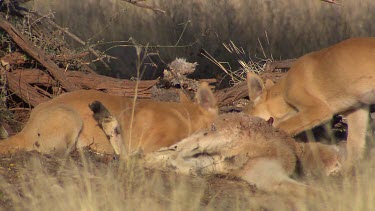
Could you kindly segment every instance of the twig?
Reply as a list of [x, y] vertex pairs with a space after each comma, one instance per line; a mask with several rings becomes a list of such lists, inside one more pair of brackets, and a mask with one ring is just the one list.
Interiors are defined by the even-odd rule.
[[336, 1], [337, 0], [321, 0], [321, 1], [332, 4], [339, 5], [341, 6], [342, 4], [341, 3]]
[[144, 0], [121, 0], [126, 2], [142, 8], [150, 9], [156, 12], [159, 12], [165, 14], [166, 12], [167, 11], [154, 7], [144, 4], [140, 3], [140, 2]]
[[47, 57], [55, 61], [65, 61], [81, 58], [86, 56], [90, 53], [88, 52], [85, 52], [77, 54], [63, 55], [50, 55]]
[[178, 39], [175, 45], [176, 46], [177, 46], [182, 38], [183, 35], [188, 25], [191, 21], [190, 20], [188, 21], [184, 24], [184, 26], [183, 30]]
[[34, 88], [39, 92], [45, 95], [50, 98], [52, 98], [52, 95], [50, 94], [46, 91], [42, 89], [37, 86], [33, 86], [33, 88]]
[[16, 111], [21, 110], [22, 111], [23, 110], [30, 111], [33, 109], [29, 108], [8, 108], [9, 111]]

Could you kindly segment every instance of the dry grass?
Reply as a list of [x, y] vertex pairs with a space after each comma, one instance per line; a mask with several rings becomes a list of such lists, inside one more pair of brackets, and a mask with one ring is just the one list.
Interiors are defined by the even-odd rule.
[[308, 183], [323, 191], [318, 198], [308, 198], [296, 201], [286, 196], [280, 196], [270, 193], [259, 192], [253, 187], [238, 179], [214, 176], [206, 178], [197, 178], [142, 168], [140, 162], [133, 160], [105, 163], [97, 157], [87, 154], [77, 159], [77, 155], [62, 159], [31, 153], [22, 154], [11, 157], [0, 159], [2, 178], [0, 182], [0, 204], [3, 209], [26, 210], [160, 210], [260, 210], [264, 209], [277, 210], [288, 210], [295, 208], [303, 210], [375, 210], [374, 203], [375, 197], [374, 160], [364, 163], [354, 178], [330, 178], [322, 177], [305, 179]]

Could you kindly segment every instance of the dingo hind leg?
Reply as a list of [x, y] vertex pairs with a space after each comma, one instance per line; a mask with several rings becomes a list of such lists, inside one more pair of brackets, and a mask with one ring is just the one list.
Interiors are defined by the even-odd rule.
[[32, 112], [29, 120], [21, 132], [11, 137], [0, 142], [0, 153], [10, 153], [22, 150], [28, 151], [35, 150], [42, 153], [46, 153], [61, 152], [65, 153], [70, 151], [75, 145], [78, 140], [79, 135], [83, 127], [83, 123], [77, 112], [67, 106], [61, 105], [50, 107], [45, 110], [39, 110], [36, 112]]

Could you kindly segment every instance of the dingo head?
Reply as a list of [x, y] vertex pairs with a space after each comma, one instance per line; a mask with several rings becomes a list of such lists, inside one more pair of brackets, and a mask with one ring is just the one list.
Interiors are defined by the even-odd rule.
[[89, 108], [93, 111], [93, 115], [94, 119], [98, 122], [100, 127], [102, 128], [111, 144], [113, 148], [116, 155], [119, 156], [121, 152], [121, 140], [122, 142], [121, 128], [118, 121], [101, 102], [97, 101], [95, 101], [90, 104], [89, 103]]
[[279, 86], [284, 82], [280, 81], [278, 84], [274, 84], [271, 80], [267, 79], [264, 84], [262, 79], [257, 75], [253, 73], [248, 73], [247, 78], [247, 82], [249, 94], [250, 101], [251, 101], [245, 109], [245, 113], [255, 116], [259, 117], [265, 120], [268, 120], [272, 117], [274, 120], [274, 126], [276, 126], [285, 118], [291, 113], [292, 109], [284, 100], [282, 94], [282, 90]]

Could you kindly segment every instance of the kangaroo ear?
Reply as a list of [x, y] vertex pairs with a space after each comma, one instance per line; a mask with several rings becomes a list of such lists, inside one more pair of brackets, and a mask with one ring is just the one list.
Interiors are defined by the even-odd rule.
[[260, 96], [263, 94], [265, 88], [262, 80], [259, 76], [254, 73], [249, 72], [247, 75], [247, 81], [249, 96], [250, 100], [253, 102]]
[[216, 99], [211, 90], [208, 84], [209, 83], [204, 82], [202, 83], [201, 83], [199, 87], [195, 97], [198, 103], [204, 108], [208, 110], [213, 109], [217, 110], [217, 104]]

